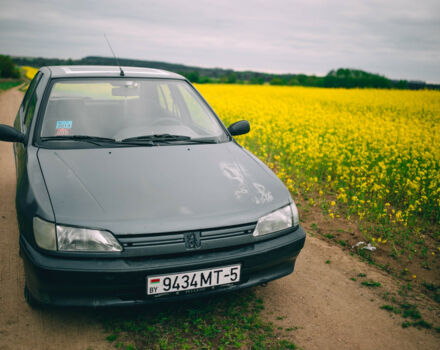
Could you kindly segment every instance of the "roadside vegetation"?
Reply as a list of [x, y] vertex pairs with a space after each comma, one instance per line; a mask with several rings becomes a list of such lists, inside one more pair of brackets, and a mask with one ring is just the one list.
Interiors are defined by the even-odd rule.
[[[286, 185], [299, 203], [305, 226], [345, 249], [357, 254], [369, 263], [375, 263], [383, 269], [404, 279], [439, 284], [440, 259], [440, 91], [358, 90], [324, 89], [295, 87], [207, 85], [198, 85], [199, 89], [227, 125], [240, 119], [249, 119], [252, 131], [237, 140], [272, 168]], [[364, 246], [352, 247], [360, 241], [369, 243], [372, 250], [364, 249]], [[319, 216], [321, 222], [309, 222], [310, 218]]]
[[5, 78], [14, 79], [19, 79], [20, 77], [20, 72], [19, 68], [15, 65], [14, 61], [8, 56], [4, 55], [0, 55], [0, 78], [5, 79]]
[[35, 76], [38, 71], [38, 69], [30, 66], [22, 66], [21, 68], [24, 73], [25, 77], [29, 80], [32, 80], [34, 76]]
[[148, 306], [136, 310], [132, 309], [124, 310], [115, 317], [116, 313], [112, 312], [105, 316], [104, 323], [108, 334], [107, 339], [115, 348], [127, 350], [132, 349], [254, 349], [297, 349], [295, 345], [286, 339], [279, 329], [275, 330], [273, 324], [263, 320], [259, 314], [264, 307], [263, 300], [256, 297], [252, 290], [223, 295], [219, 298], [204, 298], [185, 303]]
[[[399, 286], [398, 290], [391, 291], [386, 287], [384, 291], [382, 284], [369, 278], [364, 273], [360, 273], [355, 277], [351, 277], [350, 280], [360, 283], [361, 286], [376, 290], [376, 294], [384, 303], [379, 308], [388, 312], [392, 318], [396, 318], [400, 319], [402, 328], [414, 327], [420, 329], [425, 329], [440, 333], [440, 325], [437, 316], [438, 309], [432, 307], [433, 303], [420, 298], [420, 289], [411, 283], [399, 282]], [[428, 285], [428, 289], [437, 289], [432, 285]], [[426, 315], [431, 321], [425, 320]]]
[[8, 90], [9, 89], [19, 85], [23, 82], [22, 81], [12, 80], [0, 80], [0, 91]]
[[15, 64], [13, 60], [8, 56], [4, 55], [0, 55], [0, 91], [4, 91], [19, 85], [22, 83], [20, 70]]

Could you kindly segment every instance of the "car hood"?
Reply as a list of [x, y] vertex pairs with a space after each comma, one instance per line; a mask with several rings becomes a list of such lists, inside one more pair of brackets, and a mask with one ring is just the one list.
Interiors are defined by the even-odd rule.
[[87, 149], [39, 149], [38, 156], [55, 215], [56, 222], [60, 224], [106, 229], [116, 234], [141, 234], [190, 230], [255, 222], [263, 215], [289, 203], [290, 196], [286, 188], [268, 168], [252, 155], [233, 142], [217, 144], [175, 145], [148, 147], [99, 148]]

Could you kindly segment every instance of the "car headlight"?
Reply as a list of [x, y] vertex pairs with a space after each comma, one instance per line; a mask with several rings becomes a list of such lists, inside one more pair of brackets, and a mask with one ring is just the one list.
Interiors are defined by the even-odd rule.
[[35, 216], [34, 221], [34, 234], [36, 242], [40, 247], [48, 250], [71, 251], [100, 252], [117, 252], [122, 251], [122, 247], [116, 239], [110, 232], [106, 231], [57, 225], [43, 220]]
[[55, 228], [55, 224], [43, 220], [37, 217], [33, 217], [33, 225], [34, 237], [37, 244], [40, 247], [47, 250], [57, 250], [56, 237]]
[[264, 216], [259, 219], [253, 234], [254, 237], [260, 236], [274, 232], [280, 231], [291, 227], [295, 227], [299, 225], [299, 220], [298, 211], [296, 206], [293, 201], [291, 204], [284, 207]]
[[106, 231], [64, 226], [57, 225], [56, 227], [58, 246], [59, 251], [91, 251], [95, 252], [112, 251], [122, 251], [122, 247], [111, 233]]

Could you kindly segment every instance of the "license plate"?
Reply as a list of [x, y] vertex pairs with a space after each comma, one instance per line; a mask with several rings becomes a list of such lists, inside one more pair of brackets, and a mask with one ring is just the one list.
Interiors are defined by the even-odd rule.
[[194, 271], [162, 275], [148, 276], [147, 279], [147, 294], [151, 295], [169, 293], [173, 293], [223, 285], [240, 282], [241, 264], [228, 266]]

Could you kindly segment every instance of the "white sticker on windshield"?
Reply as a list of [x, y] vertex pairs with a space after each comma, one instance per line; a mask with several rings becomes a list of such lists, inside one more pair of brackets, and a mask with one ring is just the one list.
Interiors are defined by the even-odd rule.
[[57, 121], [56, 125], [56, 129], [71, 129], [72, 127], [72, 121]]

